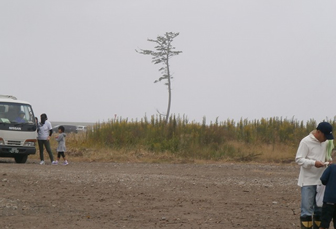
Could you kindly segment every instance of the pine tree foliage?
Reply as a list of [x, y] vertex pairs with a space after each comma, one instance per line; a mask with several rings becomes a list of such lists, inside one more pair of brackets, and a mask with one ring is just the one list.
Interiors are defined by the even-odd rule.
[[145, 50], [141, 49], [135, 51], [144, 55], [148, 55], [152, 56], [152, 63], [157, 64], [162, 64], [162, 67], [159, 68], [159, 72], [161, 72], [161, 77], [154, 81], [154, 83], [160, 82], [164, 80], [165, 84], [168, 88], [168, 105], [166, 115], [166, 122], [168, 122], [169, 118], [171, 103], [171, 94], [172, 84], [171, 79], [173, 78], [171, 74], [170, 67], [170, 58], [179, 54], [183, 51], [176, 51], [172, 44], [174, 38], [178, 36], [180, 33], [166, 32], [163, 36], [159, 36], [155, 39], [148, 39], [149, 42], [155, 43], [155, 50]]

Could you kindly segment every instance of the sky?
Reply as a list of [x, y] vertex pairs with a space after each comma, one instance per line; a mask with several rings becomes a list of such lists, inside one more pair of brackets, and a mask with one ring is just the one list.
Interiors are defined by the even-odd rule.
[[182, 54], [172, 57], [170, 66], [173, 76], [171, 114], [187, 117], [189, 121], [201, 122], [205, 116], [207, 122], [246, 119], [251, 120], [275, 117], [305, 121], [312, 119], [317, 121], [334, 120], [336, 113], [335, 99], [336, 45], [336, 1], [290, 0], [215, 0], [202, 1], [188, 0], [38, 0], [0, 0], [0, 94], [13, 95], [32, 104], [36, 117], [45, 112], [51, 121], [84, 122], [105, 122], [116, 117], [131, 120], [136, 120], [166, 112], [168, 101], [168, 90], [164, 82], [154, 83], [162, 74], [157, 70], [162, 66], [152, 64], [150, 56], [141, 55], [134, 50], [143, 49], [154, 50], [154, 43], [148, 41], [169, 32], [179, 32], [172, 44]]

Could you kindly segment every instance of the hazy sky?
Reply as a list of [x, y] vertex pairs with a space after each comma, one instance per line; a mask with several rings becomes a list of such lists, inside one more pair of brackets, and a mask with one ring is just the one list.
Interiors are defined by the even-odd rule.
[[153, 83], [160, 77], [159, 66], [151, 63], [151, 57], [138, 54], [135, 49], [154, 49], [154, 44], [147, 41], [167, 32], [179, 32], [173, 43], [177, 50], [184, 52], [171, 60], [171, 69], [174, 75], [171, 113], [188, 116], [189, 120], [200, 122], [204, 116], [210, 121], [245, 118], [250, 120], [273, 117], [294, 118], [300, 121], [331, 119], [336, 115], [335, 94], [336, 76], [336, 1], [296, 0], [210, 0], [206, 1], [184, 0], [28, 0], [0, 0], [0, 94], [9, 94], [31, 103], [37, 116], [45, 112], [51, 121], [70, 121], [89, 122], [106, 121], [113, 118], [115, 114], [124, 118], [135, 119], [166, 112], [168, 97], [167, 89], [164, 83]]

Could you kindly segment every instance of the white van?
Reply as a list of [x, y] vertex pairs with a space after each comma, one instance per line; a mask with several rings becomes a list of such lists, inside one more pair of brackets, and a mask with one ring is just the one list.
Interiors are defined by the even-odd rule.
[[7, 95], [0, 95], [0, 157], [10, 157], [14, 158], [16, 163], [24, 163], [27, 161], [28, 155], [37, 153], [35, 148], [37, 136], [35, 118], [32, 107], [28, 102], [22, 101], [13, 96]]
[[86, 132], [87, 128], [86, 126], [78, 126], [77, 125], [76, 130], [77, 133], [82, 132]]

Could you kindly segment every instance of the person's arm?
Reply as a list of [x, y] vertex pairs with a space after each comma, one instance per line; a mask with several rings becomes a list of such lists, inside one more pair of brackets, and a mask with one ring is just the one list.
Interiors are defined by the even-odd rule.
[[303, 142], [301, 141], [298, 148], [295, 160], [297, 164], [305, 168], [309, 168], [310, 167], [315, 166], [315, 160], [309, 159], [306, 158], [308, 154], [309, 150], [308, 146]]
[[323, 173], [320, 179], [323, 185], [327, 185], [329, 179], [331, 167], [330, 165]]
[[51, 124], [47, 119], [45, 123], [47, 124], [49, 131], [49, 139], [51, 137], [53, 132]]
[[58, 142], [62, 141], [64, 137], [63, 134], [59, 134], [56, 138], [57, 143]]

